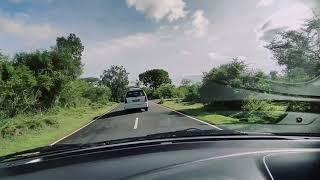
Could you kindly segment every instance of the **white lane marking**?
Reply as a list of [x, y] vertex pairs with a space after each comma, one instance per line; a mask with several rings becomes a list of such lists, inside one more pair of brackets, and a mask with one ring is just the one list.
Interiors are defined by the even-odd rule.
[[69, 134], [65, 136], [50, 144], [50, 146], [51, 146], [63, 140], [64, 139], [65, 139], [70, 136], [74, 134], [84, 128], [91, 124], [104, 115], [108, 113], [109, 113], [114, 110], [120, 106], [120, 104], [116, 105], [116, 106], [112, 108], [108, 111], [107, 112], [102, 114], [93, 120], [83, 126]]
[[24, 164], [28, 164], [40, 162], [42, 160], [39, 158], [35, 159], [34, 159], [27, 162]]
[[137, 129], [138, 125], [138, 122], [139, 118], [136, 118], [135, 121], [134, 128], [132, 129]]
[[175, 110], [164, 106], [153, 102], [151, 101], [153, 103], [157, 105], [167, 109], [169, 110], [185, 116], [191, 119], [202, 123], [217, 129], [220, 130], [224, 130], [216, 126], [206, 122], [198, 119], [194, 117], [190, 116]]

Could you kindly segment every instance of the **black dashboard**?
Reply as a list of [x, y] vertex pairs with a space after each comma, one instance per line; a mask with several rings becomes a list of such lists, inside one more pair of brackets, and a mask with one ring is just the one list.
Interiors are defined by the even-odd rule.
[[25, 180], [46, 179], [46, 180], [57, 179], [219, 179], [223, 180], [240, 179], [246, 180], [255, 179], [320, 179], [320, 138], [283, 138], [285, 137], [271, 138], [266, 138], [229, 138], [225, 139], [221, 138], [183, 138], [171, 140], [170, 139], [101, 147], [90, 148], [85, 150], [74, 151], [48, 155], [7, 162], [0, 165], [0, 179], [21, 179]]

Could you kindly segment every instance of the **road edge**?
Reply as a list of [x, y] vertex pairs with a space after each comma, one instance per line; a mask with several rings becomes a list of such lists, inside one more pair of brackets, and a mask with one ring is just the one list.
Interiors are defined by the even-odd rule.
[[152, 103], [164, 108], [179, 114], [187, 117], [191, 119], [202, 123], [210, 126], [219, 130], [223, 130], [223, 129], [219, 127], [204, 121], [198, 119], [194, 117], [188, 115], [181, 112], [168, 107], [162, 105], [151, 101], [149, 102], [153, 102]]
[[91, 124], [97, 120], [101, 117], [104, 116], [104, 115], [109, 113], [120, 106], [120, 103], [118, 103], [118, 104], [114, 106], [114, 107], [107, 111], [108, 112], [103, 113], [97, 117], [90, 121], [86, 124], [72, 132], [65, 136], [57, 140], [50, 144], [49, 144], [50, 146], [54, 145], [63, 140], [78, 132], [79, 131], [84, 128]]

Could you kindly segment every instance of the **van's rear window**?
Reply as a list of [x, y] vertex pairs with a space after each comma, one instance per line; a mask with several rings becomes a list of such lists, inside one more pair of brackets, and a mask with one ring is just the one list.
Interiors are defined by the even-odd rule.
[[144, 94], [142, 90], [139, 90], [135, 91], [131, 91], [127, 92], [126, 97], [137, 97], [144, 96]]

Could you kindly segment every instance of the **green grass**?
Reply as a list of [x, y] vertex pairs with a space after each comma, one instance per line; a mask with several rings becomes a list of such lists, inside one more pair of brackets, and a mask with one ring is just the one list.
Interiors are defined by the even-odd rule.
[[9, 119], [3, 120], [0, 126], [0, 130], [2, 134], [0, 138], [0, 156], [16, 152], [34, 148], [48, 145], [61, 138], [71, 133], [77, 129], [83, 126], [96, 117], [107, 112], [113, 108], [118, 104], [115, 103], [110, 103], [106, 105], [97, 105], [65, 109], [59, 108], [43, 114], [29, 115], [20, 115], [16, 117]]
[[203, 104], [199, 103], [193, 103], [174, 101], [165, 101], [162, 105], [176, 110], [187, 114], [212, 124], [239, 124], [244, 123], [249, 124], [247, 123], [256, 124], [275, 124], [285, 117], [286, 113], [280, 109], [283, 107], [277, 107], [276, 111], [260, 112], [256, 112], [250, 113], [246, 111], [242, 111], [228, 110], [226, 107], [222, 110], [216, 110], [213, 108], [206, 108]]
[[212, 112], [210, 112], [206, 111], [204, 105], [200, 103], [190, 103], [184, 102], [170, 101], [166, 101], [162, 104], [165, 106], [176, 110], [187, 114], [195, 117], [201, 120], [203, 120], [209, 123], [214, 124], [223, 124], [234, 123], [238, 123], [239, 121], [238, 119], [226, 116]]

